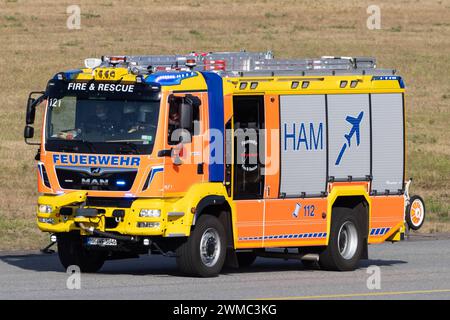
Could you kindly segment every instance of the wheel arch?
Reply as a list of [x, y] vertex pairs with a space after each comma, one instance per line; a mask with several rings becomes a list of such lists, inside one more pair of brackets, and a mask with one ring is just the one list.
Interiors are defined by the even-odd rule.
[[205, 197], [198, 203], [192, 224], [192, 228], [195, 228], [195, 225], [200, 216], [207, 214], [217, 217], [224, 227], [226, 233], [227, 239], [227, 248], [234, 248], [234, 236], [232, 220], [232, 209], [226, 198], [224, 196], [216, 195], [210, 195]]
[[333, 188], [333, 189], [329, 196], [327, 220], [327, 246], [330, 238], [331, 224], [333, 217], [333, 209], [336, 207], [343, 207], [348, 208], [357, 212], [357, 216], [360, 220], [361, 226], [363, 228], [364, 238], [364, 245], [362, 257], [364, 259], [368, 259], [368, 242], [371, 214], [371, 199], [365, 188], [361, 186], [344, 186]]

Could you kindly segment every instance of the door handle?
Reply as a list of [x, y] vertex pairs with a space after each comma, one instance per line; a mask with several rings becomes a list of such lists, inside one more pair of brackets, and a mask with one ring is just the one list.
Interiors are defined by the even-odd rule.
[[201, 164], [200, 162], [197, 166], [197, 174], [204, 174], [204, 168], [203, 170], [204, 165], [203, 161]]
[[270, 193], [270, 186], [266, 186], [266, 197], [269, 197]]

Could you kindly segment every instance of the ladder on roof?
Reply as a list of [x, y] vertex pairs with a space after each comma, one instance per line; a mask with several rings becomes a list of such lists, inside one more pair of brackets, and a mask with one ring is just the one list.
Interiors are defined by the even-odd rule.
[[[255, 53], [256, 52], [223, 52], [197, 53], [193, 52], [186, 55], [160, 55], [138, 56], [125, 56], [126, 65], [135, 73], [140, 74], [145, 74], [157, 72], [185, 70], [204, 71], [213, 71], [225, 77], [242, 76], [306, 75], [324, 75], [365, 74], [390, 75], [395, 74], [395, 70], [385, 70], [376, 68], [376, 59], [371, 57], [340, 57], [326, 56], [316, 59], [275, 59], [271, 51]], [[103, 57], [103, 66], [110, 64], [109, 57]]]

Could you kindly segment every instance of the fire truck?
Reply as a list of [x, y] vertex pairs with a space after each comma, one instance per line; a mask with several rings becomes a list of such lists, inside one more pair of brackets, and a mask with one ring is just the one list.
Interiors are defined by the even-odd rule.
[[[37, 224], [40, 230], [50, 233], [63, 267], [78, 265], [83, 272], [97, 272], [108, 259], [130, 258], [149, 253], [175, 257], [180, 271], [185, 274], [206, 277], [218, 275], [224, 266], [239, 267], [250, 266], [258, 256], [301, 260], [305, 266], [340, 271], [354, 270], [361, 259], [368, 259], [368, 245], [402, 240], [409, 229], [420, 229], [425, 217], [425, 204], [420, 196], [410, 196], [408, 191], [411, 180], [405, 179], [405, 87], [403, 79], [394, 70], [377, 68], [375, 58], [327, 56], [315, 59], [276, 59], [271, 52], [254, 53], [242, 52], [191, 53], [183, 55], [113, 56], [86, 59], [84, 68], [57, 73], [50, 79], [44, 92], [32, 92], [28, 99], [24, 136], [26, 143], [38, 145], [37, 160], [38, 189]], [[42, 113], [41, 135], [33, 140], [36, 110]]]

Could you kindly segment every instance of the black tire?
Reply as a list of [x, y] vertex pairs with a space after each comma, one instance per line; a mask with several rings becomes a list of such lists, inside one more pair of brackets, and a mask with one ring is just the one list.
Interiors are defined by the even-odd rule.
[[[362, 230], [366, 229], [362, 225], [361, 220], [356, 217], [354, 210], [343, 207], [335, 207], [333, 210], [329, 243], [325, 250], [320, 253], [319, 258], [319, 264], [322, 269], [340, 271], [350, 271], [356, 269], [361, 258], [363, 248], [363, 244], [365, 237]], [[345, 246], [345, 239], [351, 237], [351, 245]], [[341, 240], [341, 250], [337, 240]], [[339, 237], [339, 233], [341, 230], [341, 237]]]
[[236, 252], [237, 259], [238, 261], [239, 267], [248, 267], [254, 263], [257, 257], [255, 253], [253, 252]]
[[79, 267], [81, 272], [90, 273], [94, 273], [101, 269], [107, 257], [104, 252], [100, 252], [90, 251], [83, 247], [81, 238], [78, 234], [57, 234], [57, 243], [59, 260], [65, 269], [72, 265], [75, 265]]
[[[410, 229], [415, 230], [417, 230], [421, 228], [425, 220], [426, 216], [426, 210], [424, 201], [420, 196], [416, 195], [415, 195], [410, 198], [410, 202], [406, 208], [405, 217], [405, 219]], [[413, 214], [412, 210], [415, 210], [411, 207], [414, 207], [418, 204], [422, 207], [417, 208], [420, 210], [424, 210], [419, 214], [421, 214], [419, 218], [419, 216], [414, 216], [413, 218]]]
[[[226, 235], [225, 230], [219, 219], [211, 215], [205, 214], [199, 218], [191, 234], [183, 244], [179, 246], [176, 252], [178, 257], [176, 259], [179, 270], [183, 273], [187, 275], [205, 277], [210, 277], [217, 276], [221, 271], [225, 261], [226, 255]], [[202, 255], [200, 248], [202, 241], [205, 243], [205, 250]]]
[[303, 265], [306, 269], [317, 269], [319, 266], [317, 261], [309, 260], [301, 260], [301, 261]]

